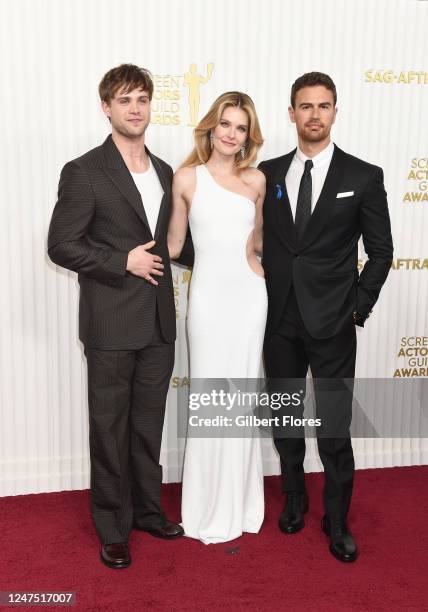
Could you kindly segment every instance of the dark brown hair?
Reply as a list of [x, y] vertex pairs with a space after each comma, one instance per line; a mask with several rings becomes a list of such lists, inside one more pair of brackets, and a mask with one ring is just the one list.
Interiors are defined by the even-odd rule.
[[135, 89], [140, 89], [147, 92], [151, 101], [153, 93], [153, 82], [149, 71], [132, 64], [123, 64], [110, 70], [105, 74], [100, 83], [98, 89], [101, 101], [109, 103], [119, 90], [124, 90], [125, 94]]
[[337, 96], [336, 87], [330, 76], [324, 73], [318, 72], [309, 72], [311, 73], [306, 73], [296, 79], [291, 88], [291, 106], [295, 109], [295, 102], [297, 91], [306, 87], [321, 85], [323, 86], [332, 92], [334, 100], [334, 107], [337, 102]]

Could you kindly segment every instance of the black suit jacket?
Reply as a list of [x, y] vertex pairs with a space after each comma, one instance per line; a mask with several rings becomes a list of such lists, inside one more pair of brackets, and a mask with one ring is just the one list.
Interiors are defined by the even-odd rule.
[[[390, 269], [393, 253], [390, 223], [382, 169], [348, 154], [335, 146], [333, 155], [323, 188], [300, 243], [298, 242], [285, 183], [285, 178], [295, 152], [263, 162], [259, 166], [266, 176], [266, 195], [264, 206], [263, 266], [265, 271], [269, 301], [267, 327], [267, 333], [274, 333], [280, 322], [290, 288], [294, 287], [304, 324], [311, 335], [319, 339], [334, 336], [352, 319], [352, 313], [356, 310], [364, 322], [375, 304]], [[362, 236], [368, 259], [360, 276], [357, 269], [358, 255], [358, 240]], [[337, 198], [337, 193], [354, 192], [347, 197]]]
[[[176, 333], [174, 297], [166, 236], [170, 212], [172, 170], [170, 166], [147, 151], [164, 191], [154, 237], [152, 236], [140, 194], [124, 161], [110, 135], [103, 144], [65, 165], [61, 173], [57, 202], [53, 212], [48, 235], [48, 253], [53, 262], [77, 273], [80, 286], [79, 337], [87, 347], [105, 349], [141, 349], [150, 342], [157, 309], [163, 337], [168, 342], [174, 341]], [[163, 277], [157, 277], [160, 285], [154, 286], [126, 271], [128, 253], [132, 248], [156, 239], [152, 253], [160, 255], [165, 266]]]

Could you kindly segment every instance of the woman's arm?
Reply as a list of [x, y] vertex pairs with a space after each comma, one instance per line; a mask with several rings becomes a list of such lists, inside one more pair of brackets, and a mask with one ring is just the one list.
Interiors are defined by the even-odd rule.
[[189, 194], [194, 193], [195, 175], [195, 168], [185, 167], [187, 168], [180, 168], [174, 175], [172, 187], [172, 211], [169, 224], [168, 233], [168, 245], [169, 255], [171, 259], [175, 259], [179, 257], [185, 242], [188, 223], [188, 217], [190, 202]]
[[257, 256], [262, 253], [263, 241], [263, 205], [265, 196], [266, 184], [264, 175], [256, 169], [250, 168], [247, 174], [248, 181], [257, 193], [257, 198], [255, 204], [255, 217], [254, 228], [249, 237], [247, 244], [247, 258], [250, 268], [259, 276], [264, 276], [264, 270]]
[[256, 204], [255, 226], [254, 231], [253, 240], [254, 238], [254, 249], [257, 254], [262, 254], [263, 246], [263, 205], [265, 197], [266, 189], [266, 182], [264, 174], [256, 169], [257, 174], [255, 183], [257, 187], [258, 193]]

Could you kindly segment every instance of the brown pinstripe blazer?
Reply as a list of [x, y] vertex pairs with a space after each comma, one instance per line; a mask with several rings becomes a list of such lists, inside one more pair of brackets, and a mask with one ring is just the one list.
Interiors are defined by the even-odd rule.
[[[58, 199], [53, 212], [48, 235], [48, 253], [53, 262], [77, 273], [80, 286], [79, 337], [85, 345], [92, 348], [125, 350], [142, 348], [150, 342], [157, 309], [164, 340], [174, 342], [176, 334], [175, 311], [171, 273], [167, 244], [167, 230], [170, 215], [172, 168], [146, 149], [160, 180], [164, 192], [154, 237], [151, 233], [141, 197], [119, 151], [110, 135], [103, 144], [65, 165], [61, 173], [58, 191]], [[153, 239], [157, 242], [151, 252], [160, 255], [165, 266], [163, 277], [157, 277], [160, 285], [154, 286], [126, 271], [128, 251]]]

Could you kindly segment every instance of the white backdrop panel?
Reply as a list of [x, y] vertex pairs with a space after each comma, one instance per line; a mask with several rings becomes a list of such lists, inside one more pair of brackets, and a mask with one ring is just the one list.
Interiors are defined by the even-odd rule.
[[[358, 335], [359, 346], [357, 376], [390, 377], [411, 365], [408, 358], [397, 356], [404, 338], [427, 338], [427, 257], [423, 238], [428, 229], [425, 180], [408, 177], [414, 160], [427, 159], [428, 47], [426, 32], [428, 3], [414, 0], [310, 0], [300, 3], [283, 0], [142, 0], [0, 0], [0, 44], [3, 83], [0, 108], [3, 121], [0, 160], [2, 192], [0, 238], [3, 284], [0, 294], [0, 326], [1, 332], [0, 495], [88, 487], [86, 374], [82, 348], [77, 338], [78, 288], [75, 275], [52, 266], [45, 253], [47, 229], [55, 200], [59, 172], [64, 163], [100, 143], [108, 133], [108, 125], [100, 110], [96, 87], [104, 72], [121, 62], [131, 62], [151, 68], [157, 83], [153, 117], [147, 140], [149, 147], [176, 167], [189, 151], [192, 139], [185, 75], [195, 63], [198, 75], [206, 76], [208, 63], [214, 66], [209, 82], [199, 85], [201, 117], [217, 94], [239, 88], [253, 96], [266, 140], [260, 159], [280, 155], [295, 146], [295, 130], [288, 122], [287, 109], [291, 82], [304, 71], [319, 70], [332, 74], [339, 92], [339, 112], [333, 138], [342, 148], [384, 168], [395, 242], [394, 266], [369, 324]], [[175, 266], [174, 271], [178, 318], [177, 358], [169, 397], [162, 455], [165, 481], [181, 479], [182, 441], [176, 439], [174, 416], [176, 388], [187, 375], [185, 315], [189, 274]], [[356, 440], [354, 444], [358, 468], [427, 463], [428, 449], [425, 440]], [[269, 440], [264, 442], [265, 474], [278, 473], [278, 462]], [[308, 471], [322, 469], [312, 443], [306, 461]], [[416, 194], [420, 201], [402, 201], [406, 193]]]

